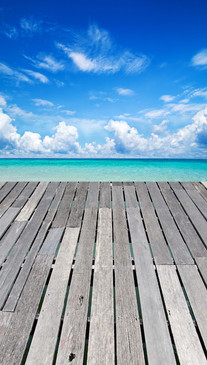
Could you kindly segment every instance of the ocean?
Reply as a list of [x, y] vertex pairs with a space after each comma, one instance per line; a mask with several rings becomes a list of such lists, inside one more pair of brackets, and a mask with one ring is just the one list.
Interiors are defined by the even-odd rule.
[[118, 159], [0, 159], [0, 180], [3, 181], [207, 181], [207, 159]]

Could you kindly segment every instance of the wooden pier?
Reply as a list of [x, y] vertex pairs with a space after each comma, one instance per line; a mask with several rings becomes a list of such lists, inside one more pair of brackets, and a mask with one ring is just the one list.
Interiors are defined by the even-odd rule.
[[207, 365], [207, 184], [196, 182], [136, 182], [132, 183], [82, 182], [1, 182], [0, 187], [0, 365], [84, 365], [175, 365]]

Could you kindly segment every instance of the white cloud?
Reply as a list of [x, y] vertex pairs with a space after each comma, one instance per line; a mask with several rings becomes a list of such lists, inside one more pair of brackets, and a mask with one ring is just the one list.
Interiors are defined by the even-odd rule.
[[161, 134], [165, 132], [167, 128], [167, 123], [170, 121], [166, 120], [163, 120], [160, 124], [156, 125], [153, 125], [152, 128], [153, 133], [157, 134]]
[[42, 21], [34, 20], [36, 19], [31, 18], [25, 19], [27, 18], [22, 18], [20, 21], [20, 27], [27, 33], [37, 33], [42, 31]]
[[50, 151], [61, 153], [67, 153], [70, 151], [76, 152], [77, 153], [81, 152], [81, 148], [78, 142], [77, 143], [78, 135], [77, 128], [71, 125], [67, 125], [64, 121], [61, 121], [55, 128], [56, 132], [52, 137], [46, 136], [43, 141], [43, 146], [45, 147]]
[[202, 50], [195, 55], [192, 59], [192, 65], [195, 66], [199, 66], [203, 68], [207, 68], [207, 49], [204, 49]]
[[159, 98], [165, 102], [170, 102], [175, 99], [175, 96], [167, 95], [163, 95]]
[[24, 72], [25, 72], [30, 76], [38, 80], [42, 83], [47, 83], [49, 82], [48, 78], [44, 75], [38, 72], [35, 72], [31, 70], [24, 70]]
[[143, 71], [149, 64], [149, 58], [145, 55], [136, 55], [126, 50], [121, 52], [117, 50], [117, 48], [112, 42], [108, 32], [94, 25], [89, 28], [88, 32], [82, 36], [79, 35], [75, 37], [75, 41], [71, 43], [69, 47], [61, 43], [57, 43], [57, 47], [63, 50], [66, 55], [71, 59], [73, 63], [79, 70], [83, 72], [106, 73], [114, 73], [122, 70], [127, 73], [138, 73]]
[[30, 61], [36, 68], [41, 68], [45, 69], [54, 73], [64, 70], [65, 67], [63, 63], [60, 61], [55, 60], [55, 58], [49, 55], [45, 55], [39, 54], [36, 59], [30, 58], [32, 57], [24, 56], [24, 57]]
[[152, 110], [146, 113], [145, 112], [145, 117], [152, 119], [155, 119], [160, 117], [165, 116], [170, 113], [169, 112], [169, 111], [165, 109], [155, 109], [157, 110]]
[[61, 112], [63, 112], [67, 114], [68, 115], [73, 115], [77, 112], [76, 111], [66, 110], [61, 110]]
[[18, 148], [24, 153], [33, 152], [37, 153], [46, 152], [42, 144], [41, 137], [39, 133], [35, 133], [28, 131], [26, 131], [20, 139], [18, 144]]
[[55, 105], [51, 102], [47, 100], [41, 99], [33, 99], [34, 102], [36, 106], [53, 106]]
[[24, 74], [13, 69], [2, 63], [0, 63], [0, 73], [1, 73], [7, 76], [12, 78], [18, 82], [25, 82], [30, 83], [32, 82], [30, 78], [29, 78], [25, 75]]
[[116, 89], [118, 94], [121, 95], [123, 95], [126, 96], [124, 95], [128, 96], [129, 95], [133, 95], [134, 93], [134, 91], [130, 89], [118, 88]]
[[6, 23], [5, 28], [3, 32], [8, 38], [12, 39], [16, 39], [18, 37], [18, 33], [17, 29], [13, 26], [11, 26], [7, 24]]
[[6, 102], [5, 98], [4, 97], [0, 95], [0, 106], [5, 107], [7, 103]]

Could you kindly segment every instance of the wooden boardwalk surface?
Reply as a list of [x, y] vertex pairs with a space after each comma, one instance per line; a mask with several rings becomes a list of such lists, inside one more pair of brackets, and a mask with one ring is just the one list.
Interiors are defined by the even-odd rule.
[[153, 182], [111, 182], [50, 182], [1, 182], [0, 187], [0, 365], [85, 365], [145, 365], [203, 365], [207, 363], [207, 183]]

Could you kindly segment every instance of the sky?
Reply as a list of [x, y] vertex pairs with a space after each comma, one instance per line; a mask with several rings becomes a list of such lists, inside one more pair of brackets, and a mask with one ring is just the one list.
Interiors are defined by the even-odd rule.
[[0, 157], [8, 157], [109, 158], [136, 158], [207, 158], [207, 24], [206, 20], [207, 4], [206, 0], [164, 0], [97, 0], [63, 0], [25, 1], [0, 0]]

